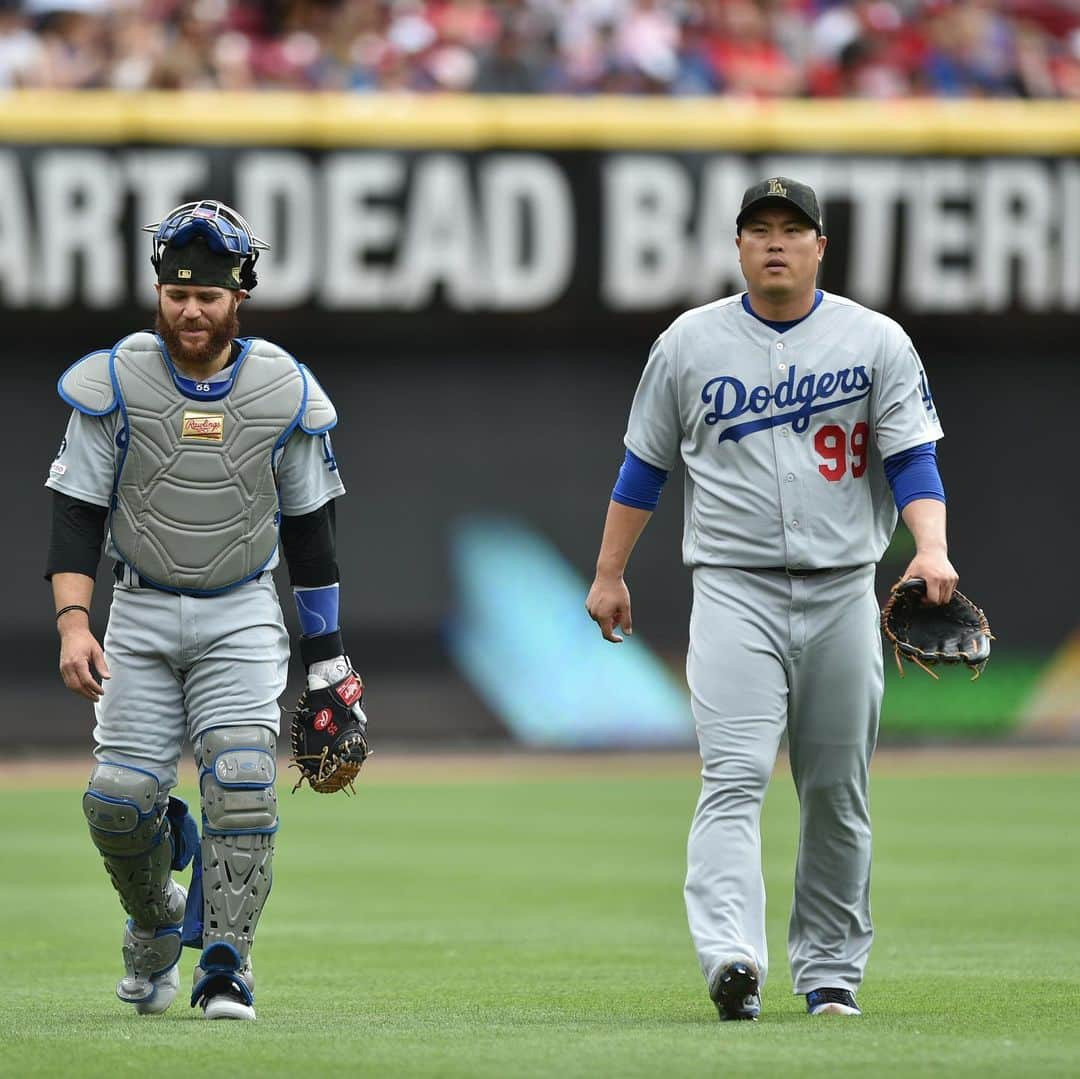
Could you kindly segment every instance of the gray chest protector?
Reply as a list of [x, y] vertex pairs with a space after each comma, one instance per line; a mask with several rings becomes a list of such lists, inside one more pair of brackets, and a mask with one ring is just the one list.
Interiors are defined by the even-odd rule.
[[115, 550], [148, 582], [169, 590], [205, 595], [224, 591], [257, 575], [270, 560], [278, 543], [279, 503], [272, 463], [274, 454], [297, 426], [312, 434], [328, 430], [336, 420], [333, 409], [310, 373], [279, 347], [259, 339], [247, 341], [227, 383], [194, 383], [176, 378], [156, 335], [136, 332], [115, 346], [107, 360], [108, 383], [103, 384], [100, 353], [81, 362], [61, 380], [61, 394], [89, 414], [104, 415], [118, 404], [123, 416], [117, 439], [120, 455], [112, 499], [110, 526]]

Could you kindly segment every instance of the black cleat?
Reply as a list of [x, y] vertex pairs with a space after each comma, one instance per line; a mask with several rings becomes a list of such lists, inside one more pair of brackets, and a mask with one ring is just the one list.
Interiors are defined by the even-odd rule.
[[747, 964], [736, 962], [723, 969], [712, 988], [711, 994], [721, 1021], [734, 1020], [756, 1021], [760, 1014], [760, 999], [758, 987], [758, 977]]
[[807, 1010], [810, 1015], [831, 1015], [858, 1016], [862, 1014], [854, 996], [850, 990], [826, 987], [818, 989], [806, 994]]

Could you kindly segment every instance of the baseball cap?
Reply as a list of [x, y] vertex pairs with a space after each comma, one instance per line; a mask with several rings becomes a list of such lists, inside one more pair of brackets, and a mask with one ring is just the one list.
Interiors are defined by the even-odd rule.
[[164, 284], [217, 287], [233, 290], [241, 290], [241, 256], [226, 252], [219, 252], [212, 249], [203, 236], [198, 236], [182, 246], [166, 245], [162, 251], [158, 268], [158, 282]]
[[736, 221], [737, 228], [741, 226], [746, 215], [752, 210], [769, 203], [786, 203], [793, 206], [809, 219], [819, 233], [823, 232], [823, 220], [817, 196], [812, 188], [795, 180], [781, 176], [766, 179], [748, 188], [743, 196], [739, 214]]

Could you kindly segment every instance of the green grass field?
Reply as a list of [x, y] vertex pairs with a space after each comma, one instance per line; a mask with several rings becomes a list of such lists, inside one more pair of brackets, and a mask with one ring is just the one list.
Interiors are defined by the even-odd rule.
[[[368, 783], [354, 800], [284, 793], [275, 884], [255, 948], [259, 1022], [206, 1023], [180, 998], [163, 1017], [137, 1017], [112, 995], [119, 973], [120, 909], [86, 834], [75, 779], [54, 784], [63, 790], [7, 789], [0, 792], [0, 907], [4, 988], [0, 1001], [0, 1074], [16, 1076], [176, 1077], [251, 1075], [490, 1076], [1058, 1076], [1080, 1072], [1080, 831], [1076, 828], [1080, 767], [982, 776], [940, 765], [921, 778], [881, 767], [872, 791], [876, 833], [873, 903], [878, 933], [857, 1020], [808, 1018], [792, 992], [783, 948], [795, 841], [793, 796], [785, 778], [773, 783], [764, 820], [772, 958], [761, 1023], [720, 1024], [707, 1000], [687, 936], [681, 897], [685, 835], [698, 784], [688, 757], [686, 775], [622, 776], [602, 767], [589, 777]], [[188, 986], [193, 952], [182, 960]]]
[[977, 741], [1007, 734], [1018, 729], [1024, 706], [1046, 671], [1048, 663], [1045, 655], [994, 655], [993, 666], [974, 683], [965, 667], [943, 667], [938, 670], [939, 680], [931, 680], [909, 664], [907, 676], [900, 678], [891, 653], [886, 648], [885, 663], [886, 688], [881, 717], [881, 736], [896, 739], [969, 739]]

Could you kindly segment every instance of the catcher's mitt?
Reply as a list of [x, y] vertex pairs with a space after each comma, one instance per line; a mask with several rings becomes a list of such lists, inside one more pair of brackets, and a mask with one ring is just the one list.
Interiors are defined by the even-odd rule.
[[332, 793], [345, 789], [355, 791], [353, 783], [370, 752], [365, 736], [366, 721], [360, 707], [363, 691], [363, 684], [358, 674], [350, 669], [340, 681], [317, 688], [308, 688], [300, 696], [292, 716], [291, 737], [293, 755], [290, 762], [302, 773], [293, 790], [299, 789], [306, 780], [315, 792]]
[[926, 582], [919, 578], [909, 578], [895, 584], [880, 617], [883, 634], [892, 643], [901, 677], [904, 673], [903, 660], [910, 660], [936, 679], [940, 676], [931, 668], [938, 664], [964, 664], [973, 671], [972, 680], [980, 675], [990, 656], [990, 643], [993, 638], [985, 613], [959, 591], [954, 590], [949, 602], [943, 605], [928, 605], [923, 602], [926, 595]]

